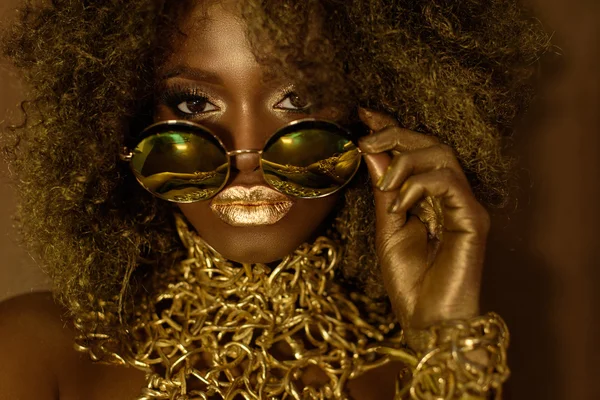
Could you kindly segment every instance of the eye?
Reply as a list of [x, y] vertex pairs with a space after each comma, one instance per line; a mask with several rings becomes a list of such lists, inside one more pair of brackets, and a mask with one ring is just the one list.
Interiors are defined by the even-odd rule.
[[289, 92], [280, 102], [275, 105], [275, 108], [283, 110], [297, 111], [304, 112], [308, 111], [311, 105], [311, 103], [294, 92]]
[[163, 105], [169, 108], [180, 117], [185, 118], [189, 118], [202, 115], [219, 109], [205, 92], [195, 87], [189, 87], [185, 85], [175, 84], [175, 85], [162, 88], [157, 94], [157, 105]]
[[176, 105], [177, 109], [184, 114], [193, 115], [204, 113], [219, 109], [215, 105], [211, 103], [205, 98], [197, 98], [183, 101]]

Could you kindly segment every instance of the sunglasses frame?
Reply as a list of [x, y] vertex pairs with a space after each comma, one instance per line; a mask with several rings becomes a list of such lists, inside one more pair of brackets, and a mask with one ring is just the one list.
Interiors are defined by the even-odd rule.
[[[118, 156], [122, 161], [127, 162], [135, 177], [139, 184], [154, 196], [166, 201], [183, 204], [210, 200], [224, 188], [229, 180], [231, 169], [232, 157], [240, 154], [257, 153], [259, 156], [259, 165], [263, 179], [267, 185], [275, 190], [288, 196], [303, 199], [315, 199], [330, 196], [345, 187], [354, 177], [358, 171], [362, 162], [362, 157], [359, 158], [358, 163], [354, 171], [347, 181], [331, 192], [317, 196], [307, 197], [296, 196], [285, 193], [278, 189], [268, 182], [265, 175], [262, 156], [264, 149], [280, 136], [285, 135], [297, 125], [307, 123], [313, 123], [317, 129], [319, 124], [323, 124], [334, 127], [344, 136], [354, 144], [359, 154], [362, 154], [357, 141], [349, 130], [338, 124], [332, 121], [322, 119], [306, 118], [291, 121], [291, 122], [278, 129], [271, 135], [267, 139], [262, 149], [241, 149], [229, 151], [220, 138], [206, 126], [191, 121], [183, 120], [167, 120], [157, 122], [147, 127], [137, 137], [129, 139], [130, 145], [122, 147], [122, 153]], [[195, 131], [200, 131], [209, 134], [224, 151], [227, 158], [227, 170], [226, 177], [222, 185], [216, 190], [214, 195], [206, 199], [190, 201], [178, 201], [165, 198], [147, 188], [139, 179], [131, 161], [132, 161], [134, 154], [133, 150], [145, 139], [151, 136], [167, 132], [169, 126], [183, 126], [189, 129], [191, 134], [196, 134]], [[157, 129], [164, 127], [166, 129]]]

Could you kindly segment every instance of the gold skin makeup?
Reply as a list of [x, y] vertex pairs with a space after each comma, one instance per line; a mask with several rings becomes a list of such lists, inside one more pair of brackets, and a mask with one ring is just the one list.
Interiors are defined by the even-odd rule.
[[[287, 93], [294, 82], [285, 80], [264, 80], [270, 71], [256, 61], [246, 37], [246, 27], [238, 14], [235, 4], [227, 2], [197, 2], [197, 8], [182, 20], [181, 30], [186, 34], [177, 37], [171, 56], [161, 67], [157, 74], [162, 80], [156, 84], [165, 91], [172, 89], [183, 92], [183, 100], [176, 105], [159, 101], [156, 107], [155, 122], [183, 118], [207, 127], [219, 137], [228, 150], [247, 149], [262, 149], [272, 133], [295, 120], [305, 118], [332, 119], [330, 107], [309, 111], [295, 109]], [[226, 259], [246, 263], [268, 263], [283, 259], [316, 233], [325, 219], [333, 211], [341, 192], [315, 199], [271, 199], [255, 205], [215, 206], [219, 202], [205, 201], [177, 205], [200, 236]], [[237, 187], [269, 187], [260, 168], [260, 156], [254, 153], [236, 155], [224, 191]], [[207, 99], [202, 101], [186, 94], [200, 92]], [[182, 110], [195, 112], [189, 115], [181, 115]], [[282, 205], [289, 209], [285, 214], [282, 210]], [[236, 226], [229, 222], [246, 224]]]
[[223, 221], [232, 226], [253, 226], [270, 225], [274, 224], [283, 218], [291, 208], [294, 202], [284, 195], [266, 186], [238, 186], [231, 186], [222, 191], [211, 201], [210, 206], [211, 210]]

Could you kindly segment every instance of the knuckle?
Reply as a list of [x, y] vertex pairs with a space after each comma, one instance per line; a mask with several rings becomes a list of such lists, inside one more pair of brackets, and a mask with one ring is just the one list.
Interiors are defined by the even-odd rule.
[[385, 126], [385, 127], [378, 131], [377, 130], [377, 134], [382, 135], [380, 136], [392, 137], [394, 136], [396, 131], [396, 127], [394, 126]]
[[488, 233], [491, 227], [491, 217], [489, 213], [485, 208], [485, 207], [475, 200], [472, 211], [473, 213], [474, 230], [479, 233], [483, 235]]
[[480, 205], [481, 213], [480, 212], [482, 225], [486, 232], [490, 230], [491, 226], [491, 218], [490, 214], [484, 207]]
[[411, 168], [414, 163], [414, 157], [415, 156], [410, 153], [400, 153], [394, 157], [394, 162], [395, 166], [399, 169]]
[[443, 159], [445, 164], [450, 166], [455, 167], [460, 165], [456, 157], [454, 149], [449, 145], [443, 143], [439, 143], [434, 146], [439, 154], [441, 159]]
[[438, 151], [442, 152], [441, 153], [454, 155], [454, 151], [452, 147], [446, 144], [438, 142], [438, 143], [434, 144]]
[[431, 135], [424, 135], [424, 140], [431, 145], [436, 145], [441, 143], [439, 139], [435, 136]]
[[452, 165], [447, 165], [437, 171], [441, 174], [441, 179], [447, 180], [450, 185], [458, 187], [462, 189], [470, 191], [469, 185], [464, 176], [461, 169], [457, 169]]
[[479, 208], [479, 215], [482, 223], [484, 227], [489, 228], [492, 224], [492, 219], [489, 212], [478, 202]]
[[430, 153], [437, 161], [437, 165], [436, 169], [448, 168], [449, 167], [455, 169], [458, 167], [460, 170], [460, 165], [454, 154], [454, 151], [451, 146], [441, 143], [437, 143], [427, 148]]
[[393, 134], [393, 139], [395, 147], [396, 146], [401, 146], [403, 143], [403, 136], [401, 135], [402, 131], [401, 129], [397, 127], [392, 127], [391, 130], [390, 134]]
[[450, 184], [455, 184], [459, 181], [457, 175], [452, 169], [448, 168], [442, 168], [437, 171], [440, 177], [440, 178], [446, 181]]

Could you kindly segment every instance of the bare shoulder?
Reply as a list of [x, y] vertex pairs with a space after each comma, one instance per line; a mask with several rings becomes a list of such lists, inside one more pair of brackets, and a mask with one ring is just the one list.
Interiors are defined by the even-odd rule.
[[[3, 389], [0, 393], [0, 400], [17, 399], [27, 400], [32, 399], [58, 399], [58, 383], [53, 370], [52, 358], [59, 346], [57, 339], [61, 319], [56, 319], [60, 309], [53, 303], [50, 293], [35, 293], [16, 297], [0, 303], [0, 353], [4, 362], [0, 363], [0, 385]], [[35, 381], [35, 385], [30, 384]]]
[[62, 331], [63, 324], [62, 319], [62, 309], [54, 302], [50, 292], [37, 292], [22, 295], [0, 302], [0, 333], [3, 335], [16, 335], [24, 340], [23, 334], [28, 338], [35, 336], [39, 339], [47, 338], [47, 334], [56, 334]]
[[94, 364], [84, 355], [74, 350], [74, 334], [66, 320], [64, 310], [54, 302], [50, 292], [39, 292], [19, 296], [0, 303], [0, 354], [4, 360], [0, 364], [0, 400], [16, 399], [29, 400], [50, 400], [103, 399], [108, 398], [128, 400], [134, 399], [143, 383], [143, 373], [127, 368]]

